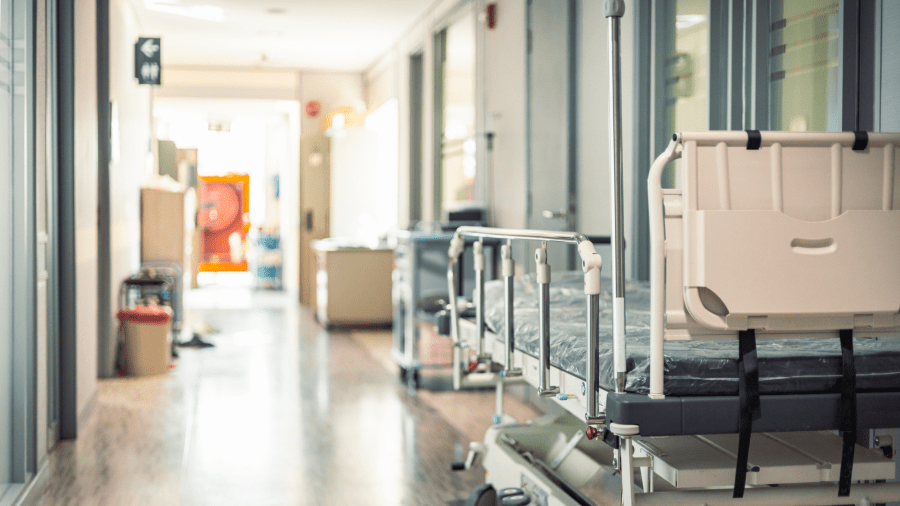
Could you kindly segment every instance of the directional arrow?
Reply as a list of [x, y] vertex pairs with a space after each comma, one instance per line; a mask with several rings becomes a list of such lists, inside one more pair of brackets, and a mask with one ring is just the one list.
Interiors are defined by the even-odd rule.
[[143, 54], [148, 58], [152, 58], [155, 53], [159, 51], [160, 47], [159, 45], [155, 44], [153, 39], [148, 39], [141, 45], [140, 49]]

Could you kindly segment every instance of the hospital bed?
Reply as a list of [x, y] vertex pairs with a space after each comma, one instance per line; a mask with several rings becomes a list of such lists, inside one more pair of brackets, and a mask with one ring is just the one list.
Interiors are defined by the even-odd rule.
[[[622, 504], [722, 504], [744, 495], [741, 504], [873, 504], [900, 499], [900, 484], [875, 482], [894, 478], [894, 465], [881, 451], [856, 446], [860, 430], [900, 428], [900, 176], [895, 169], [894, 147], [900, 145], [900, 134], [756, 132], [680, 132], [652, 167], [649, 182], [651, 239], [651, 283], [622, 286], [629, 305], [619, 321], [620, 334], [606, 330], [615, 319], [614, 294], [602, 294], [601, 260], [582, 234], [461, 227], [455, 238], [504, 238], [502, 280], [485, 284], [477, 274], [482, 265], [476, 257], [476, 322], [451, 319], [455, 348], [464, 359], [467, 341], [473, 343], [479, 359], [504, 365], [504, 377], [521, 377], [577, 415], [585, 415], [590, 441], [578, 440], [569, 451], [605, 440], [622, 478]], [[584, 272], [551, 276], [544, 246], [535, 251], [535, 275], [515, 280], [510, 244], [519, 239], [578, 243]], [[663, 190], [659, 184], [663, 166], [681, 157], [681, 190]], [[500, 422], [480, 451], [515, 454]], [[627, 478], [641, 470], [640, 488]], [[451, 265], [457, 251], [451, 246]]]
[[[474, 504], [563, 505], [618, 504], [868, 505], [900, 500], [900, 483], [894, 483], [893, 440], [884, 430], [864, 439], [867, 430], [900, 428], [900, 182], [895, 155], [900, 133], [688, 132], [675, 133], [667, 149], [653, 162], [648, 180], [651, 266], [650, 284], [625, 282], [618, 26], [625, 7], [621, 1], [606, 1], [610, 57], [610, 158], [613, 222], [612, 282], [601, 280], [602, 260], [587, 237], [579, 233], [459, 227], [450, 243], [448, 270], [455, 387], [460, 388], [482, 373], [466, 373], [470, 359], [499, 366], [497, 415], [483, 442], [472, 444], [467, 461], [456, 466], [467, 470], [480, 454], [495, 494], [480, 488]], [[502, 281], [485, 284], [483, 248], [475, 244], [475, 322], [459, 318], [454, 266], [466, 240], [502, 239]], [[519, 423], [502, 415], [503, 383], [523, 380], [535, 386], [539, 395], [556, 400], [571, 414]], [[554, 277], [547, 261], [547, 242], [577, 245], [583, 271]], [[535, 252], [535, 275], [516, 280], [511, 245], [520, 240], [544, 242]], [[678, 190], [661, 188], [664, 167], [680, 158]]]

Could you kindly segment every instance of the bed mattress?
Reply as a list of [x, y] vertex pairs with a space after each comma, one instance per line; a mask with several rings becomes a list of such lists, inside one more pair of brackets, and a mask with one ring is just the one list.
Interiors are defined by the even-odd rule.
[[[795, 339], [777, 340], [759, 339], [758, 344], [760, 394], [840, 392], [841, 352], [838, 339]], [[665, 346], [665, 394], [671, 396], [716, 395], [738, 395], [738, 342], [732, 341], [689, 341], [667, 342]], [[550, 288], [551, 310], [551, 365], [585, 379], [585, 355], [587, 346], [585, 333], [586, 301], [583, 291], [583, 273], [579, 272], [554, 273]], [[649, 393], [649, 352], [650, 292], [648, 284], [630, 281], [626, 285], [626, 306], [627, 392], [643, 394]], [[900, 390], [900, 338], [856, 338], [854, 344], [858, 391]], [[519, 351], [537, 357], [539, 348], [538, 295], [534, 276], [515, 279], [515, 346]], [[605, 389], [612, 389], [613, 375], [610, 280], [604, 278], [600, 306], [599, 380]], [[505, 336], [504, 286], [502, 279], [485, 283], [486, 325], [498, 336]]]

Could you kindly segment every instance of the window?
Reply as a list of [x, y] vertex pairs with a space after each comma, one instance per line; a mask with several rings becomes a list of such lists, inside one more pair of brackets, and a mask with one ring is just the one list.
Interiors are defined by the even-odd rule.
[[439, 98], [439, 113], [435, 115], [439, 122], [440, 138], [438, 143], [440, 176], [439, 180], [441, 211], [445, 211], [450, 203], [474, 200], [476, 169], [476, 109], [475, 102], [476, 38], [474, 13], [470, 8], [464, 15], [436, 35], [436, 55], [440, 57], [440, 64], [436, 71], [436, 82], [440, 88], [435, 95]]
[[770, 21], [770, 49], [769, 53], [771, 118], [770, 130], [810, 131], [841, 131], [840, 113], [842, 101], [839, 83], [839, 58], [841, 39], [838, 1], [812, 2], [805, 0], [776, 0], [771, 2]]

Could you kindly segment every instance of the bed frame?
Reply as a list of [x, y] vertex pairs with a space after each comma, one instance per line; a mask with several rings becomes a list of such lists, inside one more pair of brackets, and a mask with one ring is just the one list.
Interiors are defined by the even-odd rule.
[[[600, 257], [582, 234], [461, 227], [456, 234], [457, 245], [464, 237], [560, 241], [578, 244], [585, 275], [585, 293], [589, 311], [585, 334], [588, 341], [586, 389], [583, 393], [588, 430], [621, 450], [623, 470], [632, 466], [632, 438], [739, 433], [733, 497], [744, 496], [751, 432], [840, 431], [843, 439], [838, 497], [850, 498], [857, 430], [900, 427], [900, 392], [856, 392], [852, 337], [896, 338], [900, 333], [900, 210], [894, 210], [900, 186], [896, 181], [894, 147], [900, 144], [900, 134], [751, 132], [676, 133], [668, 149], [654, 162], [649, 181], [651, 216], [651, 394], [628, 394], [622, 387], [610, 392], [600, 388], [596, 375]], [[841, 393], [758, 395], [756, 339], [800, 338], [841, 339], [845, 374]], [[740, 396], [663, 396], [665, 341], [739, 339]], [[535, 254], [540, 301], [541, 343], [536, 375], [525, 375], [541, 394], [565, 400], [579, 378], [549, 365], [549, 273], [545, 243]], [[534, 367], [529, 356], [516, 360], [512, 304], [514, 266], [509, 243], [502, 248], [504, 280], [506, 284], [507, 332], [497, 362], [510, 365], [505, 376], [514, 377]], [[474, 336], [481, 360], [492, 359], [485, 351], [483, 284], [475, 284], [478, 315]], [[682, 191], [661, 189], [659, 180], [664, 166], [682, 157]], [[614, 347], [617, 378], [625, 376], [624, 340]], [[454, 312], [452, 322], [455, 347], [462, 350], [458, 320]], [[808, 188], [832, 188], [822, 199]], [[895, 486], [878, 485], [876, 491], [900, 492]], [[457, 246], [451, 246], [450, 265], [454, 262]], [[564, 382], [562, 391], [550, 379]]]
[[[777, 132], [685, 132], [675, 134], [667, 149], [654, 161], [648, 180], [650, 217], [651, 277], [650, 395], [629, 394], [625, 390], [624, 253], [619, 24], [625, 5], [619, 0], [604, 3], [609, 24], [610, 88], [610, 167], [612, 196], [613, 346], [615, 383], [611, 391], [601, 388], [596, 374], [601, 259], [588, 239], [580, 233], [460, 227], [449, 249], [448, 274], [456, 388], [463, 383], [460, 364], [468, 354], [456, 305], [454, 266], [466, 238], [507, 240], [502, 252], [506, 299], [506, 331], [499, 354], [486, 348], [484, 317], [484, 255], [476, 242], [475, 336], [476, 359], [506, 365], [500, 380], [522, 378], [536, 386], [541, 396], [554, 397], [572, 409], [567, 390], [580, 379], [550, 366], [549, 269], [545, 243], [555, 241], [577, 244], [585, 276], [587, 364], [583, 395], [586, 439], [614, 448], [613, 468], [621, 473], [621, 504], [701, 504], [864, 505], [900, 500], [900, 483], [882, 483], [895, 474], [894, 462], [856, 444], [859, 429], [900, 428], [900, 391], [856, 392], [853, 337], [894, 338], [900, 336], [900, 195], [895, 156], [900, 134], [855, 132], [833, 133]], [[800, 338], [841, 340], [843, 376], [840, 393], [759, 395], [756, 339]], [[673, 340], [738, 340], [739, 396], [664, 396], [664, 343]], [[540, 351], [537, 359], [515, 352], [512, 240], [543, 240], [535, 255], [540, 311]], [[570, 497], [545, 504], [588, 504], [546, 472], [551, 497]], [[492, 428], [478, 450], [509, 454], [514, 445]], [[654, 487], [654, 475], [676, 477], [679, 470], [690, 476], [690, 487], [665, 490]], [[664, 167], [680, 158], [680, 190], [664, 190], [660, 184]], [[734, 481], [722, 483], [722, 459], [732, 465]], [[640, 471], [642, 494], [636, 488], [635, 471]], [[563, 452], [582, 444], [573, 439]], [[795, 440], [775, 434], [799, 434]]]

